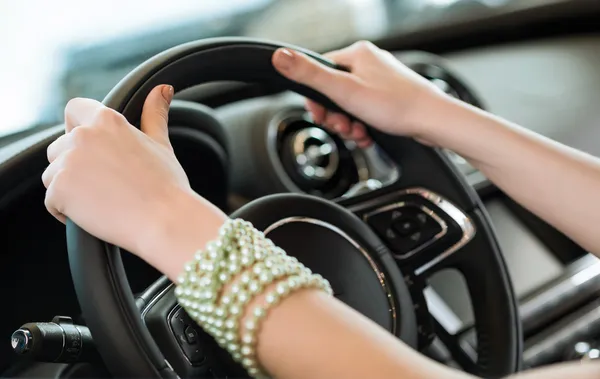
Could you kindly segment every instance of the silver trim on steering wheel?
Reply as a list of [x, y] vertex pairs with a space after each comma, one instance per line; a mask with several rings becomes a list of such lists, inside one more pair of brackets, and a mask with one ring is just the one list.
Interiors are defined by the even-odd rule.
[[[383, 205], [366, 214], [365, 216], [371, 215], [403, 204], [403, 201], [392, 201], [397, 197], [405, 195], [417, 195], [429, 201], [435, 205], [454, 221], [460, 228], [462, 232], [461, 239], [428, 262], [420, 266], [414, 271], [416, 275], [420, 275], [428, 270], [460, 249], [473, 239], [476, 233], [476, 229], [474, 224], [470, 217], [448, 200], [436, 193], [423, 188], [416, 187], [401, 190], [381, 197], [376, 199], [348, 207], [353, 212], [379, 205]], [[398, 258], [403, 258], [411, 256], [427, 246], [421, 246], [401, 256], [395, 256]], [[429, 246], [444, 236], [446, 232], [437, 234], [432, 240], [425, 244]], [[440, 218], [439, 215], [432, 212], [431, 216], [439, 222]]]

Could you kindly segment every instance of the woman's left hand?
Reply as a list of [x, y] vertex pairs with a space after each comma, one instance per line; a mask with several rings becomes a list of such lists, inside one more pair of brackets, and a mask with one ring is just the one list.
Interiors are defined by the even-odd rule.
[[[168, 138], [167, 122], [169, 106], [173, 95], [173, 87], [164, 85], [156, 87], [149, 95], [144, 105], [141, 121], [141, 131], [134, 127], [119, 113], [94, 100], [79, 98], [71, 100], [66, 106], [65, 113], [66, 132], [49, 146], [47, 151], [50, 164], [43, 174], [42, 179], [47, 189], [45, 204], [50, 213], [63, 222], [67, 217], [89, 233], [103, 240], [126, 249], [155, 265], [160, 270], [171, 276], [159, 255], [169, 252], [170, 258], [178, 251], [190, 257], [196, 249], [202, 248], [206, 241], [198, 239], [199, 229], [206, 228], [208, 239], [217, 235], [217, 230], [227, 216], [192, 191], [185, 173], [174, 154]], [[172, 267], [173, 271], [180, 271], [180, 267]]]

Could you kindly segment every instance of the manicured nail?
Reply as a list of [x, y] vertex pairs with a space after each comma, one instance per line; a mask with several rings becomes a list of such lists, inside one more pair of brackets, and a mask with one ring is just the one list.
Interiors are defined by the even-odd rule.
[[281, 49], [279, 49], [276, 53], [275, 59], [275, 63], [279, 69], [287, 70], [289, 69], [293, 66], [295, 58], [295, 57], [294, 53], [290, 50], [285, 48]]
[[165, 100], [166, 100], [168, 104], [170, 104], [174, 95], [174, 90], [173, 86], [169, 85], [165, 85], [161, 90], [162, 95]]

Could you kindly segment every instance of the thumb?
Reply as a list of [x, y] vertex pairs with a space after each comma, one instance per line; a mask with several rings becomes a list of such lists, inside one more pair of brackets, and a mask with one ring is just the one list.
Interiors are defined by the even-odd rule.
[[143, 106], [141, 118], [141, 130], [147, 135], [155, 141], [166, 146], [170, 147], [168, 132], [168, 119], [169, 107], [174, 94], [174, 90], [172, 86], [168, 85], [161, 85], [154, 88], [147, 97]]
[[354, 76], [350, 73], [328, 67], [320, 63], [316, 60], [302, 53], [284, 48], [280, 48], [273, 53], [272, 61], [273, 65], [280, 74], [289, 79], [313, 88], [340, 104], [344, 102], [344, 98], [351, 92], [356, 83]]

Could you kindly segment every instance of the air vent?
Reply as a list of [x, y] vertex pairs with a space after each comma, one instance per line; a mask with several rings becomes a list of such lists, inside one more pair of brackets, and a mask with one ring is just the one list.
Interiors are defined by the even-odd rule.
[[359, 181], [358, 169], [352, 153], [338, 136], [312, 123], [303, 111], [290, 115], [279, 124], [277, 131], [276, 150], [286, 173], [298, 188], [307, 193], [329, 199], [340, 197]]

